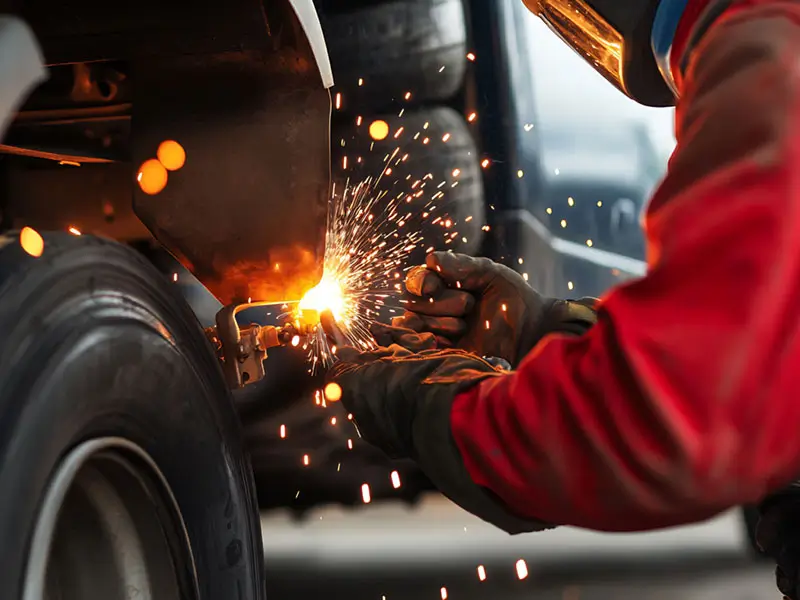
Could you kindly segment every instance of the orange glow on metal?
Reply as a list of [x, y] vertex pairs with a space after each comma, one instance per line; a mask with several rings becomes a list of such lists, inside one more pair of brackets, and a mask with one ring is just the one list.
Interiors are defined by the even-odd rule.
[[81, 235], [81, 231], [75, 227], [74, 226], [70, 226], [68, 229], [68, 232], [76, 236], [80, 236]]
[[24, 251], [30, 255], [37, 258], [43, 254], [44, 246], [44, 241], [41, 235], [34, 229], [30, 227], [24, 227], [20, 233], [20, 244]]
[[167, 184], [168, 178], [168, 173], [164, 166], [156, 159], [149, 159], [141, 165], [138, 172], [137, 179], [140, 189], [146, 194], [151, 195], [155, 195], [161, 192]]
[[553, 32], [563, 40], [613, 84], [621, 89], [625, 89], [622, 67], [623, 46], [624, 42], [622, 36], [605, 19], [583, 0], [523, 0], [527, 7], [541, 18]]

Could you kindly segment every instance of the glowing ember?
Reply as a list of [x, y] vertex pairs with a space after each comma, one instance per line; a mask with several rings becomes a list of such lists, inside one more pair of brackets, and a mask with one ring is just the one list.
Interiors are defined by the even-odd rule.
[[477, 568], [478, 577], [480, 581], [485, 581], [487, 577], [486, 578], [486, 573], [485, 568], [483, 565], [479, 565]]
[[25, 227], [21, 230], [19, 239], [22, 249], [31, 256], [38, 258], [43, 254], [44, 246], [44, 241], [41, 235], [34, 229], [30, 227]]
[[400, 476], [398, 472], [399, 471], [392, 471], [391, 475], [390, 476], [393, 488], [395, 489], [399, 489], [401, 487], [401, 483]]
[[305, 454], [303, 457], [303, 464], [304, 466], [308, 466], [310, 463], [310, 458], [308, 454]]
[[520, 580], [527, 578], [528, 574], [528, 570], [526, 562], [522, 558], [516, 562], [516, 569], [517, 575]]
[[286, 426], [282, 424], [280, 427], [280, 435], [281, 439], [285, 439], [287, 434], [286, 430]]
[[380, 141], [385, 139], [389, 134], [389, 126], [387, 122], [382, 120], [375, 120], [370, 124], [369, 128], [369, 132], [370, 136], [373, 140]]
[[68, 228], [68, 232], [76, 236], [80, 236], [81, 235], [81, 231], [75, 227], [73, 226], [72, 226]]
[[332, 402], [336, 402], [340, 400], [342, 396], [342, 388], [336, 383], [332, 382], [327, 384], [324, 390], [324, 394], [327, 400]]
[[448, 593], [446, 587], [442, 587], [440, 591], [441, 597], [442, 600], [447, 600], [448, 596]]
[[364, 483], [361, 488], [362, 494], [362, 499], [365, 504], [367, 504], [371, 502], [370, 486], [366, 483]]

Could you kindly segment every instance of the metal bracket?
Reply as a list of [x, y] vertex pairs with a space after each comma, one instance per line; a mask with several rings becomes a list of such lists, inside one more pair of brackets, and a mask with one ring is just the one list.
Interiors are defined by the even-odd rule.
[[226, 381], [231, 389], [238, 389], [264, 378], [265, 372], [263, 362], [267, 357], [267, 351], [271, 348], [290, 345], [298, 346], [310, 335], [315, 333], [318, 321], [309, 312], [301, 316], [287, 313], [281, 326], [262, 326], [255, 324], [240, 327], [235, 316], [245, 309], [272, 305], [264, 302], [247, 304], [225, 306], [216, 315], [216, 326], [206, 329], [206, 335], [214, 347], [218, 358], [221, 362]]

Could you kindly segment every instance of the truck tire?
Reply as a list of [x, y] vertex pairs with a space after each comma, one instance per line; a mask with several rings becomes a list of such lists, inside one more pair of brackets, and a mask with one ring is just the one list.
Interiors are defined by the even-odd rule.
[[93, 600], [122, 600], [132, 593], [158, 600], [185, 598], [263, 600], [265, 593], [260, 525], [250, 467], [243, 453], [240, 429], [230, 396], [207, 340], [187, 306], [162, 275], [131, 249], [92, 237], [28, 232], [26, 249], [41, 254], [37, 259], [22, 248], [20, 235], [0, 235], [0, 539], [0, 573], [4, 598], [27, 600], [50, 598]]
[[322, 23], [329, 49], [337, 92], [342, 92], [342, 110], [377, 109], [389, 108], [396, 102], [405, 102], [405, 93], [410, 92], [412, 102], [442, 101], [453, 97], [461, 88], [466, 67], [467, 31], [462, 0], [397, 0], [389, 2], [345, 2], [331, 0], [322, 3]]
[[[428, 192], [424, 198], [430, 198], [439, 189], [444, 195], [435, 202], [436, 212], [426, 219], [412, 223], [423, 233], [423, 243], [411, 254], [411, 264], [422, 264], [428, 248], [474, 254], [480, 251], [484, 233], [483, 228], [486, 218], [480, 158], [468, 124], [460, 114], [445, 106], [404, 112], [403, 116], [391, 115], [363, 118], [360, 126], [340, 125], [333, 130], [334, 192], [339, 194], [347, 182], [356, 183], [368, 177], [377, 177], [384, 170], [386, 158], [398, 148], [397, 157], [408, 154], [408, 158], [398, 164], [392, 164], [393, 172], [382, 179], [381, 189], [391, 190], [391, 196], [401, 192], [414, 193], [413, 183], [427, 177]], [[372, 123], [382, 121], [389, 125], [389, 134], [385, 139], [377, 141], [372, 139], [369, 132]], [[458, 232], [457, 236], [448, 245], [444, 236]], [[408, 206], [416, 213], [422, 212], [420, 205], [412, 203]], [[442, 226], [445, 218], [451, 219], [453, 225], [449, 229]], [[444, 220], [434, 223], [436, 214]]]

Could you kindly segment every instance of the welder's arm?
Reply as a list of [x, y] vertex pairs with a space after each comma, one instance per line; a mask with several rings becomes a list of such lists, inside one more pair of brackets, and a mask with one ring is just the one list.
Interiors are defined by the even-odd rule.
[[705, 518], [734, 505], [756, 502], [800, 473], [800, 401], [800, 343], [798, 309], [800, 281], [800, 5], [792, 0], [744, 3], [713, 25], [694, 52], [682, 85], [682, 99], [677, 111], [677, 144], [668, 175], [653, 199], [647, 218], [650, 271], [647, 277], [614, 290], [601, 305], [596, 326], [581, 338], [550, 337], [534, 349], [513, 375], [488, 379], [456, 396], [450, 416], [451, 431], [473, 482], [497, 495], [511, 514], [556, 523], [619, 531], [665, 527]]

